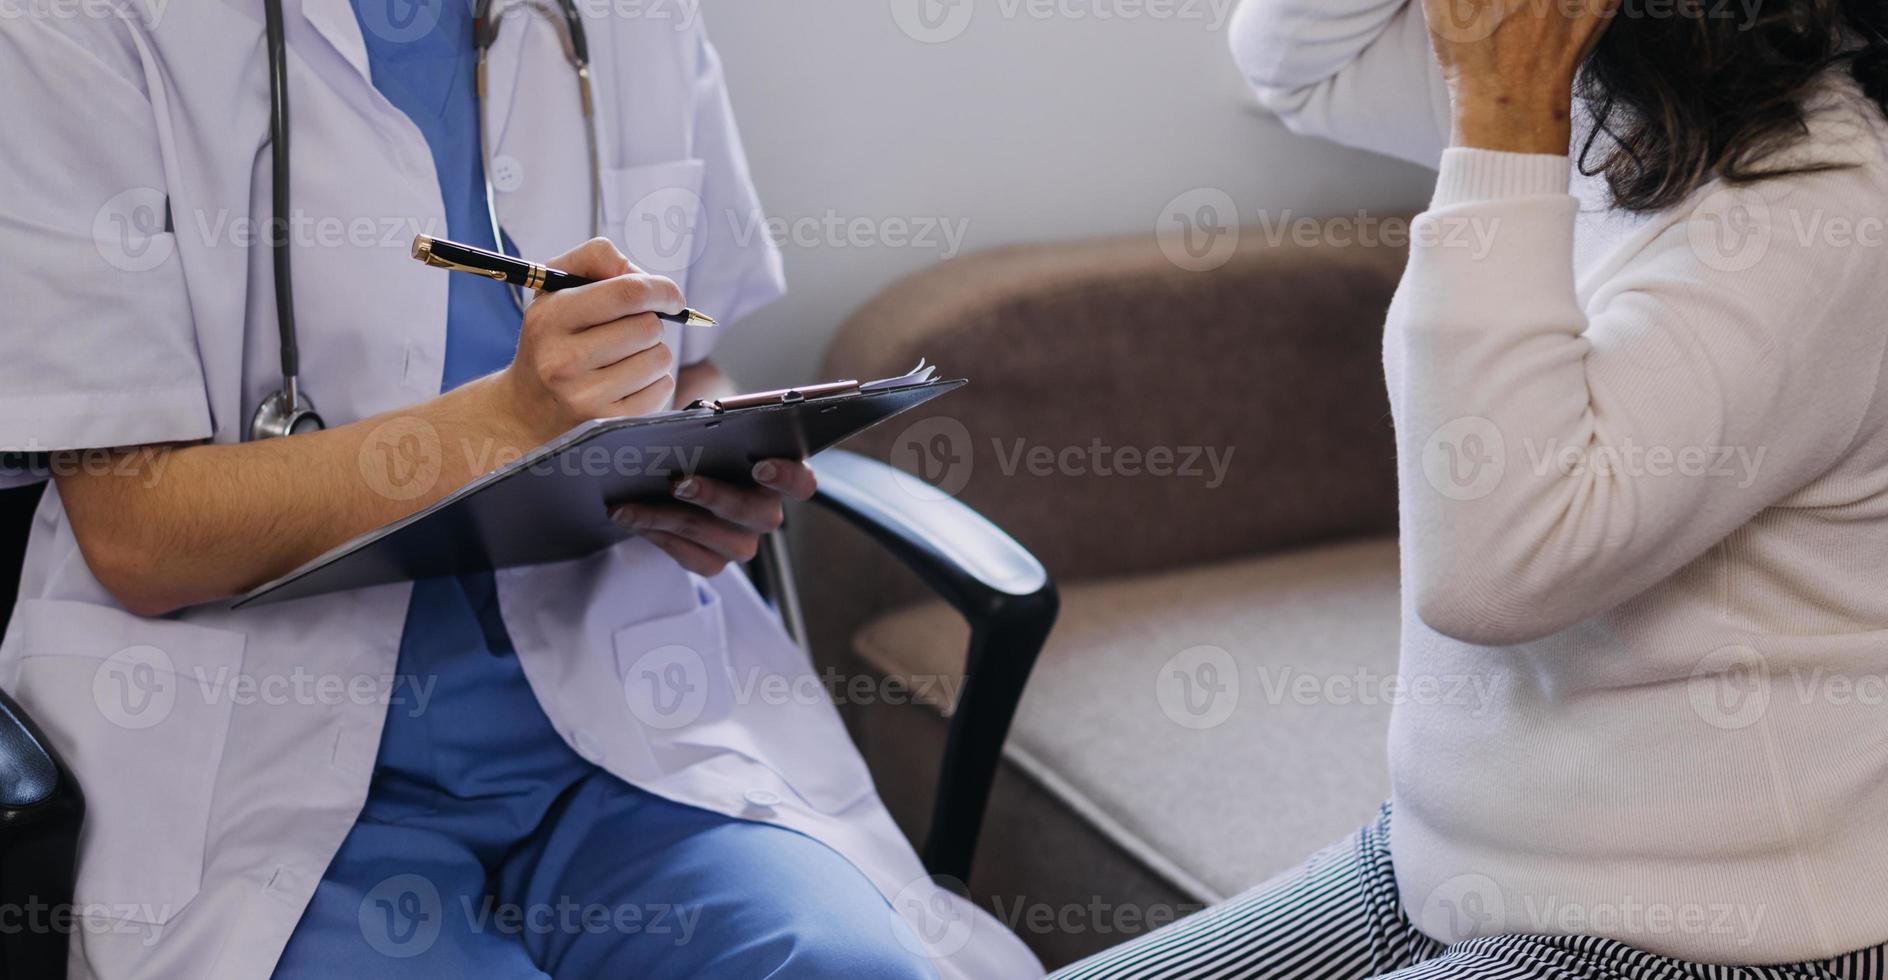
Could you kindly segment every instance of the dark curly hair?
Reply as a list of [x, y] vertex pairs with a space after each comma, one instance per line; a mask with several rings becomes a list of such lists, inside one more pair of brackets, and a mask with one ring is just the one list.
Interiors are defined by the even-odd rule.
[[1627, 0], [1585, 64], [1576, 91], [1597, 123], [1578, 156], [1584, 174], [1604, 174], [1616, 206], [1635, 212], [1668, 208], [1713, 178], [1734, 184], [1824, 168], [1818, 165], [1765, 167], [1773, 156], [1806, 136], [1810, 103], [1830, 69], [1847, 70], [1870, 99], [1888, 113], [1888, 0], [1643, 0]]

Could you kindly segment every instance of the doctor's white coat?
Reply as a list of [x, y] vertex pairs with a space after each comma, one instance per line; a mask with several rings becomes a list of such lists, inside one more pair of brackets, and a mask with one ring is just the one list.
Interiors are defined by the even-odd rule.
[[[114, 5], [13, 0], [0, 18], [0, 381], [0, 451], [28, 452], [240, 437], [258, 401], [279, 385], [272, 277], [263, 237], [270, 214], [269, 95], [261, 0], [133, 0]], [[77, 882], [73, 977], [265, 979], [368, 792], [410, 588], [396, 585], [237, 612], [213, 605], [157, 620], [122, 611], [88, 572], [54, 491], [37, 514], [17, 614], [0, 648], [0, 682], [28, 709], [79, 776], [89, 807]], [[626, 781], [695, 806], [797, 829], [827, 843], [869, 875], [949, 978], [1039, 976], [1039, 964], [999, 922], [932, 884], [885, 811], [830, 702], [769, 692], [809, 690], [810, 668], [737, 572], [701, 580], [638, 541], [587, 560], [500, 574], [500, 601], [525, 671], [547, 716], [574, 749]], [[445, 231], [433, 164], [421, 132], [372, 87], [361, 29], [348, 0], [286, 0], [295, 165], [291, 233], [305, 388], [331, 425], [368, 417], [434, 396], [442, 378], [448, 277], [406, 257], [413, 233]], [[692, 304], [734, 320], [781, 293], [780, 259], [764, 229], [715, 58], [689, 2], [584, 7], [598, 94], [604, 230], [639, 266], [680, 279]], [[589, 237], [587, 158], [572, 74], [547, 24], [508, 25], [495, 49], [485, 109], [497, 135], [493, 169], [501, 218], [524, 255], [554, 255]], [[394, 495], [427, 476], [427, 455], [479, 448], [428, 445], [421, 431], [398, 454], [360, 460], [366, 485]], [[706, 357], [711, 335], [670, 330], [683, 363]], [[370, 21], [373, 31], [413, 31], [414, 24]]]

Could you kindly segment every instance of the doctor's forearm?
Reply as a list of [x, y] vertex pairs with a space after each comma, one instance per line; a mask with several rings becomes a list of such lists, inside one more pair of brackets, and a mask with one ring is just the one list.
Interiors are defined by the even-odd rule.
[[59, 491], [81, 549], [95, 577], [127, 608], [141, 615], [156, 615], [239, 593], [281, 575], [350, 538], [417, 511], [547, 438], [500, 406], [502, 375], [493, 375], [421, 404], [321, 432], [260, 442], [157, 447], [127, 451], [111, 466], [60, 466]]
[[58, 467], [58, 489], [81, 551], [93, 575], [127, 610], [153, 616], [247, 591], [356, 536], [421, 509], [470, 481], [589, 419], [639, 415], [668, 407], [674, 394], [673, 359], [656, 312], [677, 313], [684, 305], [680, 289], [668, 279], [636, 273], [610, 241], [596, 238], [551, 263], [599, 282], [540, 296], [526, 310], [514, 361], [507, 369], [419, 404], [329, 430], [257, 442], [129, 449], [109, 468], [68, 461]]

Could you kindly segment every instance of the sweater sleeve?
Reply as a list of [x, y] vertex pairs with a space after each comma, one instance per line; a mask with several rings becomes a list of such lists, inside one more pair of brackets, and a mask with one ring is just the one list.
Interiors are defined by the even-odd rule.
[[1880, 249], [1817, 230], [1867, 226], [1863, 206], [1883, 198], [1879, 168], [1859, 166], [1704, 192], [1687, 203], [1678, 219], [1654, 226], [1583, 303], [1576, 290], [1571, 251], [1576, 210], [1567, 159], [1452, 148], [1443, 156], [1436, 199], [1413, 227], [1411, 261], [1390, 315], [1385, 355], [1399, 440], [1406, 581], [1419, 617], [1437, 631], [1474, 644], [1511, 645], [1544, 636], [1617, 606], [1678, 570], [1757, 515], [1824, 474], [1847, 452], [1872, 404], [1888, 333], [1880, 326], [1888, 295], [1877, 267]]
[[1429, 40], [1425, 18], [1415, 0], [1243, 0], [1231, 26], [1230, 39], [1235, 59], [1263, 105], [1280, 116], [1290, 130], [1436, 167], [1451, 125], [1449, 98]]

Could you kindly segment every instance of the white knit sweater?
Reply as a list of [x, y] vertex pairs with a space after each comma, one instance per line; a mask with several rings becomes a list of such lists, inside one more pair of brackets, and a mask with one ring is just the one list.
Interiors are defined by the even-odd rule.
[[1812, 959], [1888, 942], [1888, 403], [1878, 386], [1888, 339], [1888, 183], [1882, 115], [1837, 77], [1797, 157], [1854, 166], [1732, 189], [1713, 184], [1670, 212], [1644, 217], [1609, 211], [1600, 181], [1571, 176], [1568, 158], [1444, 148], [1449, 106], [1418, 10], [1404, 0], [1247, 0], [1233, 26], [1234, 49], [1251, 82], [1292, 128], [1420, 161], [1440, 170], [1434, 200], [1416, 225], [1410, 264], [1389, 314], [1384, 351], [1400, 455], [1403, 602], [1402, 671], [1414, 691], [1418, 682], [1479, 678], [1488, 700], [1405, 698], [1392, 721], [1393, 855], [1402, 902], [1420, 928], [1444, 942], [1495, 932], [1599, 935], [1698, 962], [1764, 964]]

